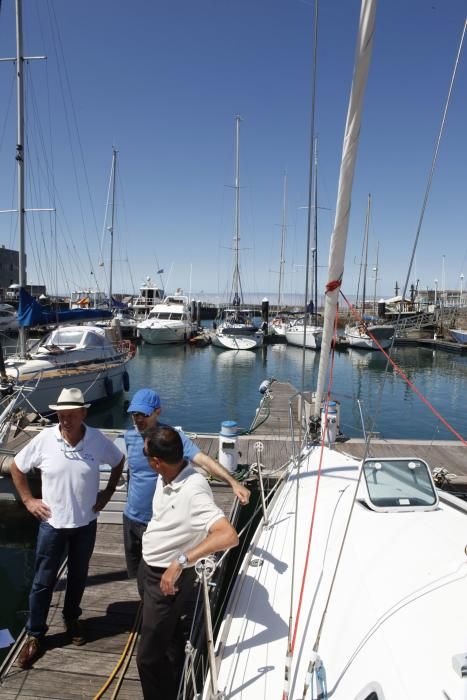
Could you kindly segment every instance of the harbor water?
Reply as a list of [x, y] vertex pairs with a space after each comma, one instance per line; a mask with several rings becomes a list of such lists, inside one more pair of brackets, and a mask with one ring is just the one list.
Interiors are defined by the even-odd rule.
[[[125, 429], [131, 422], [127, 412], [129, 398], [138, 388], [151, 387], [160, 393], [162, 404], [162, 420], [190, 432], [219, 433], [222, 421], [235, 420], [241, 429], [249, 429], [260, 400], [259, 386], [266, 379], [291, 382], [299, 391], [302, 387], [302, 352], [300, 348], [281, 345], [266, 346], [255, 351], [223, 351], [213, 347], [170, 346], [162, 347], [141, 344], [129, 366], [130, 393], [107, 400], [89, 410], [88, 423], [96, 427]], [[386, 372], [386, 359], [380, 352], [350, 350], [335, 354], [332, 370], [333, 379], [332, 398], [340, 402], [341, 431], [350, 437], [363, 437], [361, 414], [366, 428], [385, 438], [432, 440], [455, 439], [430, 409], [407, 385], [392, 367]], [[464, 437], [467, 433], [467, 419], [464, 406], [467, 393], [467, 356], [423, 348], [399, 347], [394, 350], [393, 360], [403, 369], [406, 376], [450, 424]], [[15, 637], [24, 625], [28, 603], [27, 596], [31, 579], [37, 524], [20, 509], [0, 505], [0, 629], [8, 628]], [[305, 353], [304, 389], [309, 390], [315, 387], [320, 355], [309, 349]], [[5, 653], [0, 648], [0, 660]]]

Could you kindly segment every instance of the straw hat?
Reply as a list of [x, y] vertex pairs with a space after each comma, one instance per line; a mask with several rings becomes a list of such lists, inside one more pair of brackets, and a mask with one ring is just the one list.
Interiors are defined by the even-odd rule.
[[84, 403], [84, 398], [80, 389], [76, 388], [68, 389], [64, 388], [59, 395], [56, 405], [49, 405], [49, 408], [55, 411], [76, 409], [81, 408], [87, 408], [92, 404]]

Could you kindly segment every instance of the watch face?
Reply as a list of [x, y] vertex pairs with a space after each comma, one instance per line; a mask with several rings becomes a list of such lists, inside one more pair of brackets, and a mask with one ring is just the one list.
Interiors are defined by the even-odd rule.
[[180, 554], [178, 557], [178, 563], [182, 566], [186, 565], [187, 561], [187, 556], [184, 554]]

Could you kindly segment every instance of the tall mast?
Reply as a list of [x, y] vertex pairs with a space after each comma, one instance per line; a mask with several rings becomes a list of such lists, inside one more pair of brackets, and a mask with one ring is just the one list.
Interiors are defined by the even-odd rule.
[[239, 252], [240, 230], [240, 153], [239, 149], [240, 143], [240, 124], [241, 118], [237, 115], [235, 118], [236, 147], [235, 164], [235, 207], [234, 230], [234, 263], [232, 287], [236, 303], [243, 303], [243, 296], [241, 286], [239, 266]]
[[376, 312], [376, 302], [377, 286], [378, 278], [379, 256], [379, 240], [377, 243], [376, 260], [376, 264], [374, 270], [375, 274], [374, 283], [374, 292], [373, 313], [375, 316]]
[[362, 315], [363, 317], [365, 312], [366, 294], [367, 268], [368, 264], [368, 246], [369, 226], [371, 207], [371, 194], [368, 194], [368, 201], [367, 206], [365, 226], [364, 243], [364, 262], [363, 279], [362, 302]]
[[286, 210], [287, 202], [287, 172], [284, 173], [283, 188], [283, 202], [282, 215], [281, 238], [280, 259], [279, 274], [278, 297], [278, 307], [280, 307], [282, 302], [282, 293], [285, 261], [284, 257], [285, 251], [285, 242], [287, 230], [287, 208]]
[[109, 281], [109, 298], [110, 310], [112, 310], [112, 286], [113, 264], [114, 221], [115, 211], [115, 202], [116, 180], [117, 150], [113, 147], [112, 154], [112, 203], [111, 216], [110, 237], [111, 237], [110, 254]]
[[[17, 196], [19, 241], [19, 283], [20, 289], [24, 289], [27, 283], [25, 248], [25, 217], [24, 168], [24, 92], [23, 69], [24, 65], [23, 50], [22, 17], [22, 5], [21, 0], [16, 0], [16, 64], [17, 78], [16, 82], [17, 88], [17, 139], [16, 152], [17, 174]], [[19, 348], [20, 356], [24, 358], [26, 354], [26, 333], [24, 327], [20, 326], [19, 331]]]
[[318, 152], [318, 141], [315, 137], [314, 150], [314, 220], [313, 243], [312, 255], [313, 257], [313, 291], [312, 295], [313, 299], [315, 325], [317, 322], [318, 289], [318, 260], [317, 256], [318, 234], [318, 207], [317, 184], [317, 174]]

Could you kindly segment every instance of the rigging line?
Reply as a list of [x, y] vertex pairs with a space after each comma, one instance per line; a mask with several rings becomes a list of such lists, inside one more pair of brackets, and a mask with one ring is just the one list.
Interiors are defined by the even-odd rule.
[[312, 217], [311, 219], [313, 196], [313, 189], [315, 185], [314, 157], [315, 140], [316, 89], [317, 75], [317, 56], [318, 34], [318, 0], [315, 0], [314, 7], [314, 14], [313, 23], [314, 27], [313, 38], [312, 84], [312, 95], [311, 108], [310, 131], [309, 162], [308, 210], [307, 216], [306, 268], [305, 273], [304, 326], [304, 342], [302, 355], [301, 391], [305, 392], [305, 360], [306, 346], [305, 342], [306, 336], [308, 295], [309, 289], [309, 275], [310, 253], [312, 226]]
[[[433, 156], [431, 167], [428, 178], [424, 197], [411, 257], [404, 286], [402, 299], [406, 297], [410, 276], [414, 261], [425, 213], [431, 188], [434, 172], [438, 157], [441, 141], [444, 131], [448, 109], [450, 103], [456, 75], [467, 27], [467, 20], [465, 20], [460, 42], [452, 74], [441, 122], [438, 136]], [[402, 312], [402, 304], [399, 313], [398, 322]]]
[[[387, 360], [387, 365], [391, 365], [413, 391], [451, 433], [467, 447], [467, 440], [462, 437], [448, 422], [437, 410], [415, 385], [382, 347], [374, 336], [366, 329], [368, 334], [376, 344]], [[361, 321], [363, 320], [351, 303], [350, 303], [341, 290], [340, 292], [354, 316]], [[386, 375], [388, 367], [387, 366], [383, 377], [387, 376]], [[372, 428], [374, 423], [373, 421]]]
[[[411, 256], [405, 281], [402, 293], [402, 299], [406, 298], [411, 272], [413, 267], [425, 213], [431, 188], [435, 168], [438, 158], [442, 137], [444, 132], [448, 109], [450, 104], [453, 88], [464, 41], [467, 25], [467, 20], [465, 20], [456, 58], [453, 70], [436, 143], [426, 187]], [[396, 366], [391, 360], [391, 356], [395, 341], [395, 334], [394, 334], [388, 354], [383, 351], [387, 359], [385, 370], [383, 374], [376, 409], [373, 416], [370, 430], [372, 433], [381, 409], [383, 393], [390, 363]], [[465, 442], [452, 427], [447, 424], [444, 420], [414, 387], [415, 392], [429, 405], [430, 409], [435, 413], [451, 432], [463, 442]], [[396, 328], [400, 324], [402, 315], [402, 304], [395, 325]], [[408, 385], [412, 387], [405, 375], [397, 368], [397, 370], [408, 383]]]
[[[288, 651], [290, 664], [293, 656], [298, 630], [306, 578], [310, 556], [312, 538], [317, 507], [319, 489], [321, 477], [325, 443], [325, 433], [323, 430], [321, 440], [319, 461], [316, 479], [316, 485], [307, 547], [300, 591], [295, 621], [291, 643]], [[333, 380], [333, 375], [335, 355], [334, 344], [331, 351], [331, 361], [329, 369], [329, 377], [327, 397], [325, 408], [324, 424], [327, 425], [328, 410], [328, 406]], [[336, 336], [338, 316], [338, 310], [336, 307], [333, 335]], [[284, 691], [283, 697], [284, 699], [288, 697]]]
[[[57, 72], [61, 89], [61, 96], [64, 109], [65, 121], [69, 138], [70, 149], [72, 156], [73, 170], [75, 181], [77, 188], [77, 195], [81, 216], [81, 220], [83, 227], [83, 238], [90, 266], [94, 273], [91, 256], [86, 235], [86, 226], [84, 216], [83, 204], [79, 188], [79, 180], [74, 155], [74, 150], [71, 135], [71, 131], [68, 106], [64, 94], [64, 80], [68, 89], [68, 94], [71, 105], [71, 114], [74, 119], [74, 123], [79, 150], [89, 197], [91, 211], [95, 232], [98, 230], [91, 192], [84, 159], [84, 155], [76, 118], [76, 110], [74, 104], [71, 88], [71, 83], [66, 69], [65, 58], [56, 16], [53, 8], [49, 2], [48, 6], [49, 10], [50, 24], [52, 32], [55, 26], [55, 39], [53, 46], [57, 63]], [[62, 73], [64, 73], [64, 78], [63, 80]], [[62, 72], [60, 69], [62, 65]]]
[[[1, 130], [0, 143], [0, 153], [3, 148], [3, 144], [4, 140], [12, 104], [16, 77], [15, 70], [12, 71], [9, 96], [7, 102], [7, 103], [3, 125]], [[13, 70], [15, 68], [15, 62], [13, 62]]]

